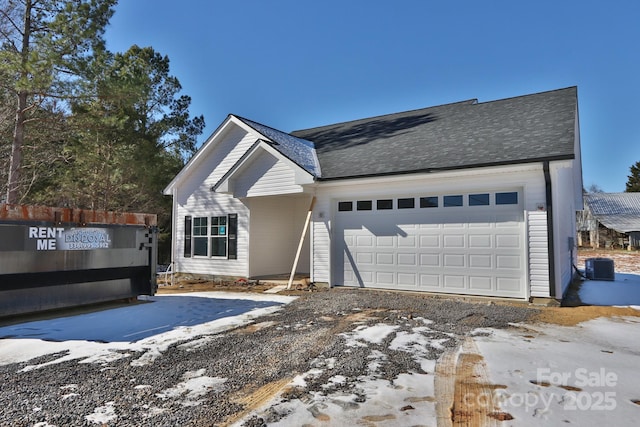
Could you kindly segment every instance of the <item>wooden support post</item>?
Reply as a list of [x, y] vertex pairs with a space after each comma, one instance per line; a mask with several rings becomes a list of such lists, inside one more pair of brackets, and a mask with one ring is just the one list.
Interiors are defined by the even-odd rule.
[[288, 290], [291, 289], [298, 263], [299, 259], [302, 249], [311, 218], [316, 199], [315, 196], [313, 196], [308, 210], [301, 236], [297, 250], [292, 269], [287, 288]]

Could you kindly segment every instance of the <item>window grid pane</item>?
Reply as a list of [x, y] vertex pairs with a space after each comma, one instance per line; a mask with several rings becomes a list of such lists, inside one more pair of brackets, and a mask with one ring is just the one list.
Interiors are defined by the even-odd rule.
[[415, 199], [413, 198], [399, 198], [398, 201], [398, 209], [410, 209], [415, 207]]
[[386, 210], [393, 209], [393, 200], [391, 199], [380, 199], [382, 200], [377, 200], [377, 210]]
[[357, 210], [362, 211], [367, 211], [372, 210], [372, 202], [371, 200], [368, 200], [364, 201], [357, 201]]
[[496, 205], [518, 204], [518, 193], [516, 192], [503, 192], [499, 193], [496, 193], [495, 198], [496, 196]]
[[352, 211], [353, 209], [353, 202], [349, 201], [345, 202], [339, 202], [338, 205], [338, 211]]
[[478, 206], [489, 205], [489, 195], [488, 193], [484, 193], [482, 194], [469, 194], [468, 198], [469, 204], [469, 206]]
[[197, 217], [193, 219], [193, 235], [196, 236], [207, 236], [207, 230], [208, 218], [206, 217]]
[[446, 207], [458, 207], [463, 206], [463, 199], [462, 195], [450, 195], [448, 196], [444, 196], [443, 199], [443, 206]]
[[199, 256], [207, 256], [208, 254], [207, 241], [207, 237], [194, 237], [193, 254]]
[[438, 197], [436, 196], [430, 196], [428, 197], [421, 197], [420, 200], [420, 207], [423, 208], [427, 208], [438, 207]]
[[211, 256], [218, 256], [222, 257], [226, 256], [226, 245], [227, 241], [226, 237], [211, 237], [211, 252], [212, 252]]

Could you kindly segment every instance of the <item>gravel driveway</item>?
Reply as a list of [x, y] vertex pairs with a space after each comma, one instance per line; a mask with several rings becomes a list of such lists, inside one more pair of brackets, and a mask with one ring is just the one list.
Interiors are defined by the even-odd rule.
[[[423, 372], [424, 368], [410, 353], [389, 348], [390, 340], [402, 332], [421, 333], [431, 340], [438, 340], [440, 346], [423, 348], [424, 358], [436, 361], [447, 349], [456, 347], [473, 328], [486, 327], [502, 328], [513, 322], [524, 322], [538, 311], [523, 305], [504, 305], [485, 301], [474, 303], [453, 299], [423, 296], [405, 293], [335, 289], [304, 295], [275, 313], [258, 319], [248, 326], [172, 346], [150, 366], [131, 366], [136, 354], [103, 364], [66, 362], [24, 372], [25, 363], [0, 366], [0, 380], [2, 384], [0, 425], [23, 426], [41, 426], [96, 425], [88, 415], [101, 411], [112, 415], [108, 425], [128, 426], [227, 425], [237, 422], [247, 426], [258, 426], [276, 422], [285, 415], [274, 410], [255, 415], [250, 412], [271, 398], [295, 377], [316, 367], [320, 360], [332, 360], [331, 366], [324, 366], [321, 374], [308, 378], [304, 388], [289, 387], [282, 395], [283, 400], [306, 400], [311, 393], [330, 393], [340, 388], [356, 396], [351, 405], [365, 404], [367, 396], [358, 389], [359, 378], [366, 374], [371, 358], [375, 356], [380, 377], [392, 380], [404, 373]], [[379, 342], [364, 346], [350, 346], [348, 337], [361, 327], [386, 325], [394, 331]], [[187, 393], [184, 387], [192, 378], [208, 378], [201, 394]], [[342, 379], [327, 388], [328, 379], [338, 377]]]

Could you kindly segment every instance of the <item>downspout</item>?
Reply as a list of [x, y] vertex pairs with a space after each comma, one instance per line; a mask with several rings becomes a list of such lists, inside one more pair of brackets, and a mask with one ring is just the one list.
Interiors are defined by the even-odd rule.
[[555, 261], [554, 238], [553, 213], [552, 190], [551, 179], [549, 167], [549, 161], [543, 161], [543, 170], [545, 182], [546, 203], [547, 219], [547, 238], [548, 254], [549, 276], [549, 293], [550, 297], [556, 298], [555, 279]]

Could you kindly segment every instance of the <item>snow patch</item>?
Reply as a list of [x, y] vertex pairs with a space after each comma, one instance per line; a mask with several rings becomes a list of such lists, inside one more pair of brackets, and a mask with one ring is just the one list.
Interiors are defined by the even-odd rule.
[[114, 402], [108, 402], [103, 406], [95, 408], [94, 413], [85, 416], [86, 420], [95, 424], [103, 425], [108, 423], [118, 418], [115, 413]]

